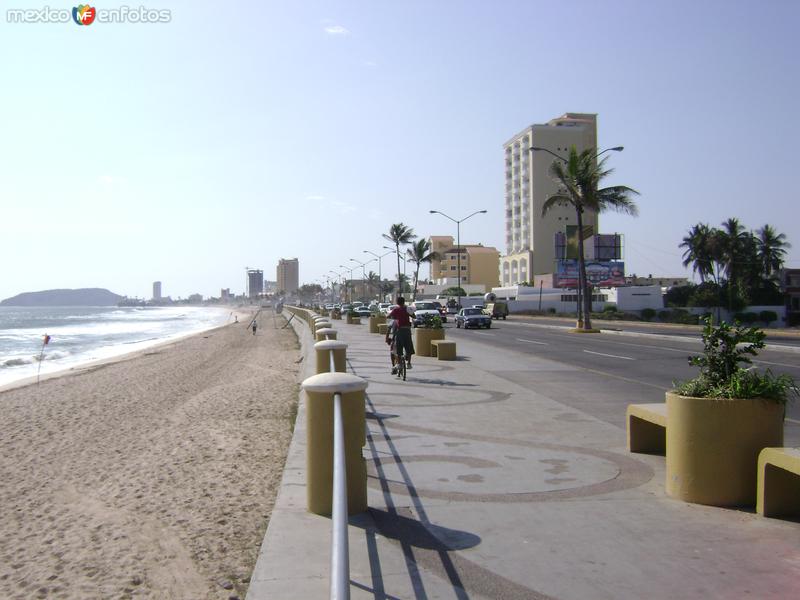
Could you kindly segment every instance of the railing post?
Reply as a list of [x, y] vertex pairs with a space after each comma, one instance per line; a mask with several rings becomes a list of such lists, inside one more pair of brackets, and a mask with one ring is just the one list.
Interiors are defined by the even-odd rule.
[[322, 341], [328, 339], [334, 340], [337, 339], [337, 330], [330, 328], [320, 328], [316, 330], [315, 341]]
[[[316, 356], [316, 374], [328, 372], [346, 372], [346, 353], [347, 343], [342, 341], [329, 339], [315, 343], [314, 347]], [[331, 358], [335, 368], [331, 370]]]
[[365, 392], [368, 382], [352, 374], [337, 372], [319, 374], [306, 379], [302, 385], [307, 397], [307, 435], [308, 441], [307, 464], [307, 506], [309, 511], [321, 515], [332, 515], [333, 473], [333, 456], [334, 394], [341, 392], [345, 458], [347, 474], [347, 497], [349, 514], [357, 514], [367, 509], [366, 470], [361, 448], [365, 445]]

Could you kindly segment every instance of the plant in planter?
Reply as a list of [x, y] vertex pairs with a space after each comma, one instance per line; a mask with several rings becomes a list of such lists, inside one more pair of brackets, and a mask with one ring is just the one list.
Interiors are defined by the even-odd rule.
[[711, 317], [705, 317], [703, 332], [704, 353], [688, 358], [691, 365], [700, 367], [700, 374], [694, 379], [677, 384], [674, 390], [666, 393], [667, 409], [667, 433], [666, 490], [668, 495], [691, 502], [721, 506], [751, 505], [755, 503], [757, 462], [758, 453], [765, 447], [782, 446], [785, 405], [791, 393], [797, 394], [799, 390], [793, 379], [787, 375], [774, 375], [768, 370], [762, 373], [745, 367], [764, 345], [765, 333], [756, 328], [722, 323], [713, 327]]
[[445, 333], [440, 315], [427, 314], [422, 317], [422, 322], [415, 330], [415, 350], [418, 355], [428, 357], [432, 356], [431, 343], [434, 340], [441, 340], [445, 339]]

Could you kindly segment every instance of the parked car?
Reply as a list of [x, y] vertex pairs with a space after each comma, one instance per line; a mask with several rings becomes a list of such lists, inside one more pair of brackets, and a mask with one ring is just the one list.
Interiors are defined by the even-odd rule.
[[432, 301], [418, 301], [417, 302], [413, 302], [409, 308], [409, 312], [413, 313], [413, 326], [417, 327], [423, 324], [426, 315], [431, 315], [440, 317], [444, 323], [446, 320], [446, 315], [442, 315]]
[[383, 302], [378, 304], [378, 312], [384, 315], [387, 315], [393, 307], [392, 303], [387, 303]]
[[347, 303], [341, 305], [341, 312], [344, 314], [348, 313], [353, 307], [351, 304]]
[[509, 311], [507, 302], [498, 301], [494, 301], [496, 302], [487, 304], [486, 311], [490, 314], [492, 319], [501, 319], [506, 320]]
[[461, 309], [455, 316], [456, 327], [459, 328], [463, 325], [464, 329], [472, 327], [477, 328], [484, 327], [488, 329], [491, 327], [492, 317], [479, 308], [471, 307]]
[[361, 305], [363, 306], [359, 306], [354, 309], [356, 313], [359, 317], [369, 318], [372, 314], [372, 312], [368, 307]]

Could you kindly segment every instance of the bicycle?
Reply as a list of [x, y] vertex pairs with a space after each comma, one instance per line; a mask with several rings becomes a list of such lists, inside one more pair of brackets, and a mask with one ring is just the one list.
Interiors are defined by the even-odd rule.
[[407, 370], [406, 361], [403, 350], [403, 346], [399, 345], [397, 348], [397, 361], [396, 365], [397, 369], [397, 376], [404, 381], [406, 380], [406, 372]]

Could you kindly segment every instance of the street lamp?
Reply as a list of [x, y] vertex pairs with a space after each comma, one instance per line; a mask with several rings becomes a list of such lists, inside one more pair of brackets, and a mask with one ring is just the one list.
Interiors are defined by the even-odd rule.
[[[339, 267], [349, 271], [350, 275], [350, 280], [352, 284], [353, 279], [353, 275], [352, 274], [355, 269], [356, 268], [352, 268], [352, 269], [345, 265], [339, 265]], [[352, 298], [350, 296], [347, 292], [348, 289], [346, 284], [346, 293], [347, 301], [348, 303], [352, 302]]]
[[[585, 268], [582, 273], [579, 265], [578, 274], [577, 299], [577, 307], [576, 314], [579, 328], [582, 328], [584, 323], [583, 306], [582, 298], [591, 293], [588, 287], [588, 283], [585, 279]], [[553, 152], [546, 148], [538, 147], [529, 147], [530, 152], [543, 151], [566, 163], [570, 162], [567, 159]], [[595, 160], [604, 153], [611, 151], [620, 152], [624, 150], [624, 146], [616, 146], [597, 152], [594, 157]], [[577, 231], [579, 247], [582, 247], [583, 231]], [[582, 253], [579, 252], [579, 264], [583, 259]], [[588, 302], [589, 309], [591, 309], [591, 297]]]
[[[330, 271], [328, 272], [338, 276], [339, 277], [340, 293], [341, 291], [341, 282], [342, 274], [332, 270], [328, 270]], [[332, 301], [333, 299], [335, 304], [335, 297], [334, 299], [333, 288], [332, 290]]]
[[353, 258], [348, 259], [354, 262], [361, 266], [362, 269], [363, 279], [364, 284], [366, 285], [366, 281], [367, 277], [365, 267], [365, 265], [370, 263], [374, 261], [376, 259], [371, 259], [363, 263]]
[[379, 267], [379, 284], [380, 300], [383, 301], [385, 300], [382, 287], [382, 258], [394, 252], [394, 249], [390, 249], [390, 252], [384, 253], [383, 255], [379, 255], [367, 250], [362, 251], [371, 255], [378, 259]]
[[487, 213], [487, 210], [482, 210], [476, 211], [469, 215], [461, 219], [455, 219], [440, 211], [434, 210], [430, 210], [430, 214], [439, 214], [456, 223], [457, 227], [457, 279], [458, 283], [457, 296], [458, 298], [457, 303], [460, 307], [461, 276], [460, 261], [461, 256], [460, 237], [460, 223], [468, 219], [477, 214], [483, 214]]

